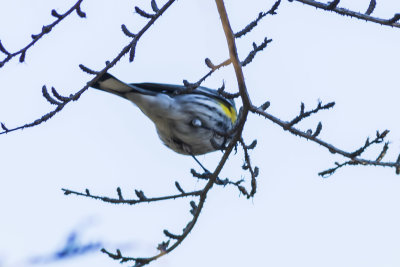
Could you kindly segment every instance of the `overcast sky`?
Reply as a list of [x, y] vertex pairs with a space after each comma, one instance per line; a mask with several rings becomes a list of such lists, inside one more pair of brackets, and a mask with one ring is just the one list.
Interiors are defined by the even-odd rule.
[[[134, 189], [141, 189], [148, 197], [177, 193], [173, 182], [178, 181], [185, 190], [201, 189], [205, 183], [191, 177], [190, 168], [200, 169], [190, 157], [175, 154], [159, 141], [153, 125], [138, 109], [126, 100], [95, 90], [89, 90], [49, 121], [36, 127], [0, 136], [0, 267], [28, 266], [30, 258], [50, 255], [63, 247], [70, 233], [76, 230], [81, 244], [98, 243], [112, 251], [119, 247], [126, 256], [151, 256], [157, 253], [156, 245], [164, 239], [163, 228], [179, 234], [191, 217], [189, 199], [133, 206], [108, 204], [75, 196], [64, 196], [60, 188], [82, 191], [88, 188], [95, 194], [117, 197], [115, 189], [120, 186], [126, 198], [134, 197]], [[215, 186], [210, 192], [199, 220], [189, 237], [172, 253], [151, 264], [156, 267], [208, 266], [334, 267], [338, 266], [387, 267], [400, 266], [400, 178], [393, 169], [377, 167], [347, 167], [325, 180], [317, 173], [345, 160], [315, 144], [291, 135], [272, 123], [256, 116], [250, 116], [244, 134], [246, 142], [258, 139], [258, 146], [251, 153], [252, 162], [261, 169], [255, 199], [248, 200], [234, 188]], [[320, 120], [323, 125], [321, 138], [345, 150], [352, 151], [363, 145], [367, 136], [374, 137], [376, 130], [391, 129], [388, 139], [391, 143], [385, 160], [394, 161], [400, 151], [399, 96], [400, 30], [341, 16], [283, 0], [276, 16], [265, 18], [254, 31], [237, 41], [240, 58], [244, 58], [251, 49], [253, 42], [261, 43], [265, 36], [274, 40], [244, 71], [250, 95], [256, 105], [271, 101], [270, 113], [287, 121], [297, 115], [301, 101], [309, 108], [315, 108], [318, 102], [336, 101], [335, 109], [322, 112], [298, 125], [302, 129], [315, 128]], [[16, 58], [0, 69], [0, 120], [10, 128], [35, 120], [54, 108], [41, 96], [42, 85], [53, 86], [64, 96], [79, 90], [92, 78], [77, 66], [83, 64], [95, 70], [103, 68], [106, 60], [112, 60], [130, 40], [119, 29], [123, 23], [134, 33], [147, 22], [133, 11], [135, 4], [150, 12], [150, 1], [83, 1], [82, 8], [88, 17], [82, 20], [74, 13], [28, 51], [25, 62], [20, 64]], [[203, 61], [208, 56], [216, 65], [228, 58], [227, 46], [214, 1], [180, 1], [175, 3], [139, 41], [133, 64], [125, 57], [109, 72], [127, 82], [182, 83], [183, 78], [195, 82], [208, 71]], [[75, 1], [38, 0], [34, 1], [3, 1], [0, 11], [0, 40], [7, 49], [14, 52], [30, 42], [30, 36], [52, 21], [50, 11], [54, 8], [61, 13], [70, 8]], [[238, 31], [262, 11], [267, 11], [275, 1], [225, 1], [234, 31]], [[58, 262], [51, 262], [46, 266], [119, 266], [99, 251], [85, 256]], [[232, 66], [217, 72], [202, 85], [217, 89], [223, 82], [231, 93], [238, 89]], [[242, 168], [243, 154], [231, 156], [221, 176], [236, 180], [250, 177]], [[400, 11], [400, 1], [378, 0], [375, 16], [389, 18]], [[222, 155], [219, 151], [198, 158], [208, 168], [213, 170]], [[340, 6], [366, 11], [369, 0], [343, 1]], [[367, 150], [365, 157], [375, 160], [382, 146]]]

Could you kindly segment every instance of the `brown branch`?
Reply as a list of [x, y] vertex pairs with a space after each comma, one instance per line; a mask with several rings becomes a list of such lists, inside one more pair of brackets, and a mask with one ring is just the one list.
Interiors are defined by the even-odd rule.
[[373, 11], [375, 7], [376, 3], [374, 0], [371, 0], [368, 10], [365, 14], [358, 12], [353, 11], [345, 8], [341, 8], [331, 3], [336, 3], [335, 1], [327, 4], [312, 0], [288, 0], [291, 2], [296, 1], [311, 6], [328, 11], [332, 11], [341, 15], [348, 16], [359, 19], [383, 25], [395, 27], [400, 29], [400, 23], [396, 22], [400, 19], [400, 14], [396, 14], [390, 19], [384, 19], [376, 17], [370, 15]]
[[230, 59], [226, 60], [221, 63], [217, 65], [214, 65], [209, 58], [205, 58], [205, 63], [211, 70], [205, 75], [196, 82], [195, 83], [191, 83], [186, 80], [183, 81], [184, 86], [185, 84], [186, 90], [182, 90], [176, 93], [179, 94], [187, 94], [192, 92], [201, 85], [202, 81], [203, 82], [214, 73], [214, 72], [222, 67], [224, 67], [230, 65], [231, 63]]
[[251, 104], [246, 88], [241, 64], [238, 57], [235, 42], [235, 38], [229, 23], [223, 0], [216, 0], [217, 7], [219, 12], [229, 48], [230, 56], [230, 60], [233, 64], [236, 74], [239, 86], [239, 91], [245, 107], [245, 110], [238, 127], [233, 136], [232, 140], [226, 148], [224, 153], [218, 165], [212, 174], [210, 174], [208, 182], [201, 191], [199, 202], [197, 205], [193, 206], [192, 202], [192, 210], [193, 218], [184, 229], [182, 235], [174, 235], [176, 241], [170, 247], [166, 247], [164, 242], [162, 243], [160, 253], [152, 257], [144, 258], [135, 258], [123, 257], [118, 250], [116, 255], [105, 250], [101, 250], [113, 258], [121, 260], [121, 262], [130, 261], [134, 261], [136, 266], [142, 266], [147, 264], [172, 251], [181, 244], [191, 231], [195, 225], [204, 206], [207, 195], [217, 179], [228, 158], [236, 144], [240, 139]]
[[251, 101], [247, 91], [246, 85], [244, 80], [244, 76], [241, 63], [240, 62], [237, 51], [234, 34], [230, 25], [229, 21], [224, 4], [223, 0], [215, 0], [217, 5], [218, 10], [223, 26], [224, 31], [229, 49], [230, 59], [233, 65], [238, 83], [239, 89], [240, 94], [243, 102], [244, 107], [247, 107], [247, 110], [251, 105]]

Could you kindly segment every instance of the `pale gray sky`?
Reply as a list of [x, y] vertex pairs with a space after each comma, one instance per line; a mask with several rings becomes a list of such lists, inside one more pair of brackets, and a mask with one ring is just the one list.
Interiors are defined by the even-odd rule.
[[[26, 258], [49, 253], [62, 246], [69, 232], [83, 225], [82, 242], [101, 241], [110, 251], [120, 246], [125, 254], [132, 256], [151, 256], [155, 254], [157, 244], [164, 239], [163, 228], [179, 234], [190, 218], [188, 199], [135, 206], [115, 206], [92, 200], [62, 194], [61, 187], [81, 191], [88, 187], [93, 194], [116, 196], [115, 187], [121, 187], [125, 197], [133, 196], [134, 189], [143, 190], [147, 196], [158, 196], [177, 192], [173, 184], [177, 180], [186, 190], [202, 188], [203, 182], [190, 177], [190, 168], [198, 168], [191, 158], [175, 154], [159, 142], [153, 124], [135, 107], [125, 100], [94, 90], [89, 90], [52, 119], [37, 127], [0, 136], [0, 211], [0, 267], [23, 266]], [[315, 144], [291, 135], [270, 122], [252, 115], [243, 135], [247, 141], [258, 140], [258, 146], [251, 154], [253, 163], [259, 167], [258, 192], [253, 200], [246, 200], [236, 189], [216, 187], [209, 193], [204, 210], [193, 232], [175, 252], [155, 262], [150, 266], [211, 266], [334, 267], [338, 266], [393, 267], [400, 265], [400, 217], [398, 212], [400, 200], [400, 178], [393, 169], [366, 167], [350, 167], [342, 169], [328, 179], [322, 179], [316, 174], [343, 160]], [[299, 4], [283, 1], [277, 15], [264, 19], [254, 31], [237, 42], [240, 57], [244, 58], [252, 47], [252, 42], [260, 43], [266, 36], [274, 40], [244, 71], [250, 95], [256, 105], [271, 100], [270, 112], [287, 121], [297, 115], [302, 100], [308, 108], [314, 108], [319, 100], [325, 102], [336, 101], [334, 110], [324, 111], [299, 125], [302, 129], [313, 128], [322, 120], [323, 128], [320, 137], [346, 150], [352, 151], [363, 144], [367, 136], [374, 136], [376, 130], [390, 129], [391, 144], [386, 160], [394, 161], [400, 151], [399, 100], [399, 30], [337, 15]], [[16, 58], [0, 70], [0, 120], [10, 128], [34, 120], [54, 108], [41, 95], [43, 83], [65, 95], [79, 91], [91, 77], [77, 68], [80, 63], [94, 69], [103, 68], [105, 60], [111, 60], [130, 41], [119, 29], [123, 23], [134, 33], [147, 21], [133, 12], [135, 4], [150, 11], [150, 1], [122, 1], [83, 1], [82, 8], [88, 19], [80, 19], [74, 14], [59, 25], [45, 38], [28, 51], [25, 62], [21, 65]], [[195, 82], [208, 71], [203, 61], [207, 56], [216, 64], [228, 58], [227, 46], [214, 1], [190, 1], [180, 0], [140, 39], [133, 64], [125, 57], [109, 72], [128, 82], [181, 83], [183, 79]], [[76, 1], [3, 1], [0, 14], [0, 40], [12, 52], [30, 42], [30, 35], [53, 20], [49, 12], [54, 8], [62, 14]], [[226, 1], [233, 29], [238, 31], [261, 12], [268, 10], [274, 1]], [[100, 253], [49, 265], [54, 266], [118, 266], [118, 263]], [[238, 88], [232, 67], [226, 67], [205, 81], [204, 86], [218, 88], [225, 80], [226, 88], [233, 92]], [[241, 169], [243, 154], [232, 155], [222, 174], [234, 180], [250, 176]], [[387, 18], [400, 11], [400, 1], [378, 0], [375, 16]], [[209, 169], [213, 169], [222, 154], [217, 152], [199, 158]], [[358, 10], [366, 9], [369, 1], [342, 1], [340, 5]], [[372, 160], [379, 154], [380, 147], [366, 153]]]

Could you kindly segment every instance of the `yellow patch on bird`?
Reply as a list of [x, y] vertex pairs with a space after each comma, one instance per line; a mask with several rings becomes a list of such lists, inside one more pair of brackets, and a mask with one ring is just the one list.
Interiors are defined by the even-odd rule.
[[236, 110], [233, 106], [227, 106], [225, 103], [219, 102], [220, 107], [221, 105], [222, 110], [225, 114], [225, 115], [231, 119], [232, 123], [235, 123], [237, 119], [237, 115]]

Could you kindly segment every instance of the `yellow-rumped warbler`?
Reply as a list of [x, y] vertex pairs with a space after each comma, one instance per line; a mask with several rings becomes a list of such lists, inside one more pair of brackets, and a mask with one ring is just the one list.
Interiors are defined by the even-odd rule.
[[215, 90], [203, 87], [199, 87], [189, 93], [185, 92], [186, 87], [182, 85], [178, 85], [151, 83], [134, 83], [128, 84], [121, 81], [106, 72], [92, 87], [98, 89], [120, 96], [129, 100], [139, 107], [143, 113], [153, 121], [156, 127], [159, 136], [166, 146], [178, 153], [186, 155], [200, 155], [220, 149], [228, 139], [217, 133], [225, 133], [232, 128], [237, 118], [237, 114], [234, 101], [226, 98], [222, 96]]

